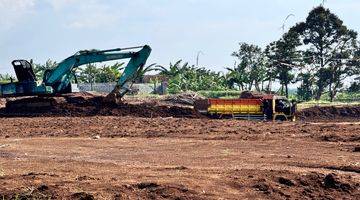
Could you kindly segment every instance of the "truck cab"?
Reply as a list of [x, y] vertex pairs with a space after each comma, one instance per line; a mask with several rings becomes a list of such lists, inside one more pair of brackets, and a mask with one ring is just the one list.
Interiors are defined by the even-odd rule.
[[[286, 121], [295, 121], [296, 103], [290, 100], [283, 96], [278, 96], [274, 95], [271, 99], [271, 103], [267, 105], [271, 106], [271, 115], [269, 111], [268, 118], [268, 119]], [[265, 102], [268, 99], [264, 99]], [[268, 109], [264, 107], [264, 110]]]

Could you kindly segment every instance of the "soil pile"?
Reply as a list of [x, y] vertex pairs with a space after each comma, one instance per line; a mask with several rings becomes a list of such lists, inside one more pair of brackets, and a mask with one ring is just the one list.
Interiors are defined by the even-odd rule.
[[354, 119], [352, 120], [356, 119], [360, 120], [360, 106], [354, 106], [334, 107], [336, 106], [323, 107], [315, 106], [317, 107], [313, 107], [302, 110], [297, 113], [297, 117], [302, 120], [308, 121], [325, 120]]
[[265, 94], [259, 92], [251, 91], [245, 91], [240, 94], [240, 98], [245, 99], [257, 99], [262, 98]]
[[26, 189], [15, 191], [8, 191], [5, 189], [0, 191], [0, 196], [6, 199], [45, 199], [43, 200], [52, 199], [77, 199], [81, 200], [104, 199], [171, 199], [195, 199], [199, 200], [204, 199], [201, 195], [194, 191], [189, 189], [182, 185], [160, 185], [156, 183], [148, 182], [141, 183], [129, 185], [111, 186], [102, 186], [107, 188], [105, 192], [101, 192], [106, 194], [91, 192], [73, 192], [67, 191], [61, 188], [55, 184], [50, 185], [42, 184], [36, 187], [29, 187]]
[[244, 179], [238, 176], [239, 174], [243, 175], [243, 172], [235, 172], [230, 176], [229, 185], [235, 188], [239, 188], [239, 186], [252, 187], [261, 194], [264, 199], [303, 199], [301, 198], [310, 199], [356, 199], [360, 197], [359, 188], [360, 185], [350, 176], [343, 176], [331, 173], [329, 174], [323, 174], [316, 172], [312, 172], [305, 174], [297, 174], [286, 171], [272, 171], [267, 174], [255, 174], [251, 170], [248, 175], [249, 179]]
[[[20, 116], [24, 117], [29, 116], [29, 117], [38, 116], [94, 116], [98, 115], [103, 116], [131, 116], [149, 118], [161, 117], [192, 118], [198, 118], [202, 116], [191, 108], [187, 108], [175, 106], [160, 106], [149, 103], [136, 104], [118, 103], [118, 104], [106, 102], [104, 96], [70, 95], [72, 96], [54, 97], [45, 98], [43, 97], [39, 97], [27, 98], [16, 100], [8, 104], [7, 108], [0, 109], [0, 116], [5, 117]], [[24, 105], [30, 103], [29, 107]]]
[[200, 95], [195, 92], [186, 92], [184, 93], [176, 94], [167, 96], [164, 100], [166, 102], [170, 102], [174, 104], [188, 105], [190, 106], [194, 105], [195, 102], [199, 100], [203, 100], [206, 99], [206, 98]]

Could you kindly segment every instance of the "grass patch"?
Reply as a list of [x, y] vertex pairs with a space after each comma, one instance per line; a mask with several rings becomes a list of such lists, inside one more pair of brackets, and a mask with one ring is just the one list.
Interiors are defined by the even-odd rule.
[[360, 101], [348, 102], [343, 102], [335, 101], [337, 102], [332, 102], [321, 100], [319, 101], [313, 101], [305, 102], [298, 104], [298, 110], [300, 110], [316, 106], [339, 106], [337, 107], [346, 106], [356, 106], [360, 105]]

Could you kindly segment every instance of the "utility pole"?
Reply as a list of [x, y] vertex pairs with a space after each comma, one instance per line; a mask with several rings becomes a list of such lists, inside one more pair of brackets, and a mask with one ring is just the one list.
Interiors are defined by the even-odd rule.
[[200, 54], [204, 55], [205, 54], [201, 51], [198, 51], [197, 53], [196, 62], [196, 66], [199, 66], [199, 58]]
[[282, 26], [279, 28], [282, 29], [284, 35], [285, 31], [285, 28], [287, 20], [291, 17], [295, 17], [295, 15], [293, 14], [289, 14], [285, 19], [283, 22]]
[[322, 0], [322, 6], [325, 6], [325, 3], [328, 1], [326, 0]]

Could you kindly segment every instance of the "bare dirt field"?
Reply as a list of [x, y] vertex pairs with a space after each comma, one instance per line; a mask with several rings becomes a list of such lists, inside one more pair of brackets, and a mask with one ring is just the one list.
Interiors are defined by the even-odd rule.
[[4, 199], [360, 199], [360, 119], [355, 117], [338, 120], [313, 120], [293, 122], [262, 122], [231, 120], [212, 120], [192, 115], [182, 118], [162, 116], [137, 116], [129, 115], [113, 116], [109, 115], [87, 116], [58, 116], [6, 117], [0, 118], [0, 197]]

